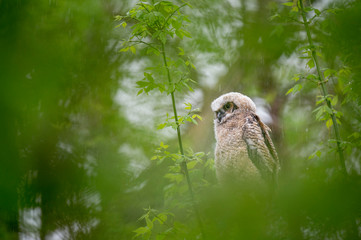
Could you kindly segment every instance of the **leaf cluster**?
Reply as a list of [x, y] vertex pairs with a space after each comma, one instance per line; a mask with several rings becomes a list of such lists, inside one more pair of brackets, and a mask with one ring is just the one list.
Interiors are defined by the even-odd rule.
[[175, 121], [175, 116], [170, 117], [168, 113], [167, 113], [165, 122], [158, 125], [157, 129], [162, 129], [166, 127], [172, 127], [173, 129], [177, 129], [177, 127], [186, 123], [186, 122], [190, 122], [195, 124], [198, 125], [197, 121], [195, 120], [197, 119], [201, 121], [202, 119], [202, 117], [196, 113], [196, 112], [200, 111], [197, 109], [193, 109], [192, 111], [192, 105], [189, 103], [185, 103], [186, 107], [184, 108], [187, 112], [187, 114], [183, 116], [177, 116], [177, 121]]
[[150, 48], [146, 51], [149, 53], [159, 54], [161, 51], [160, 44], [166, 44], [169, 38], [173, 38], [177, 35], [181, 40], [184, 37], [191, 37], [190, 33], [184, 29], [185, 23], [190, 21], [187, 16], [181, 13], [180, 9], [187, 5], [190, 6], [187, 2], [179, 6], [169, 1], [155, 1], [150, 2], [140, 2], [124, 16], [116, 16], [114, 20], [122, 22], [115, 27], [123, 26], [124, 28], [128, 26], [128, 24], [132, 24], [131, 29], [132, 30], [130, 38], [122, 43], [124, 47], [120, 51], [130, 51], [135, 52], [134, 46], [140, 43], [147, 44]]

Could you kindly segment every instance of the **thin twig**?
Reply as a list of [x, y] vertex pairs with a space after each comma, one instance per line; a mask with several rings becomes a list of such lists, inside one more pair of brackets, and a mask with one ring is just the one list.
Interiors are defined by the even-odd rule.
[[[177, 127], [177, 131], [178, 141], [180, 152], [182, 156], [183, 160], [181, 163], [181, 166], [184, 172], [186, 179], [194, 211], [201, 231], [202, 237], [204, 240], [204, 234], [203, 225], [201, 220], [200, 215], [196, 206], [195, 201], [192, 185], [190, 179], [188, 170], [187, 165], [185, 160], [185, 156], [183, 148], [182, 140], [180, 130], [180, 126], [178, 118], [176, 106], [175, 101], [174, 91], [171, 91], [172, 105], [175, 119]], [[164, 43], [162, 43], [162, 50], [163, 62], [167, 72], [167, 76], [168, 80], [170, 86], [172, 86], [172, 81], [167, 61], [166, 56], [164, 45]]]
[[[160, 53], [161, 51], [157, 48], [151, 45], [151, 44], [140, 40], [136, 41], [131, 40], [127, 42], [132, 43], [143, 44], [144, 44], [156, 50]], [[135, 45], [137, 44], [133, 44]]]
[[169, 19], [178, 11], [183, 7], [187, 5], [186, 3], [180, 6], [174, 11], [173, 12], [173, 13], [168, 16], [164, 23], [162, 28], [160, 29], [164, 29], [164, 28], [166, 25]]
[[343, 151], [341, 147], [341, 139], [338, 126], [337, 120], [335, 115], [334, 110], [330, 101], [326, 96], [328, 95], [326, 86], [325, 85], [325, 81], [324, 76], [321, 72], [319, 64], [318, 59], [313, 43], [310, 30], [309, 27], [309, 23], [307, 20], [302, 0], [299, 0], [299, 6], [303, 20], [303, 25], [305, 26], [306, 34], [307, 32], [307, 37], [314, 62], [316, 67], [317, 73], [319, 77], [319, 83], [321, 87], [321, 91], [325, 98], [326, 103], [327, 105], [331, 110], [331, 117], [336, 138], [337, 146], [337, 150], [339, 154], [340, 163], [344, 174], [347, 175], [347, 173]]

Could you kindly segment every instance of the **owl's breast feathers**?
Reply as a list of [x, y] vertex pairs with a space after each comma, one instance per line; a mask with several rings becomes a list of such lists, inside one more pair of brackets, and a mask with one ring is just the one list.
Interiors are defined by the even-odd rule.
[[217, 125], [216, 132], [217, 144], [215, 154], [215, 161], [217, 176], [221, 183], [231, 181], [233, 182], [256, 181], [261, 177], [260, 172], [254, 164], [249, 158], [247, 145], [243, 138], [242, 126], [245, 124], [246, 120], [242, 114], [234, 114], [232, 117], [222, 124]]
[[247, 147], [248, 155], [250, 159], [260, 172], [263, 179], [270, 183], [276, 183], [279, 169], [279, 162], [276, 150], [269, 134], [270, 130], [268, 126], [263, 123], [256, 114], [250, 113], [245, 119], [244, 125], [242, 127], [242, 138], [246, 143]]

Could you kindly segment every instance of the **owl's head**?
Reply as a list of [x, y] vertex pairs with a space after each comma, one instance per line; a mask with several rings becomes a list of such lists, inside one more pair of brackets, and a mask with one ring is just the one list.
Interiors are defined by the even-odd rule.
[[215, 120], [219, 122], [217, 123], [222, 123], [226, 121], [229, 117], [233, 116], [236, 112], [256, 112], [256, 107], [254, 102], [248, 97], [240, 93], [235, 92], [231, 92], [226, 94], [222, 95], [213, 101], [211, 105], [212, 110], [215, 114]]

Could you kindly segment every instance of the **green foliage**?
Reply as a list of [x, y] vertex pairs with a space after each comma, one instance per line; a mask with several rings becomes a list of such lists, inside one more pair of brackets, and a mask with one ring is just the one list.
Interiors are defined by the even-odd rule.
[[[135, 5], [135, 1], [88, 1], [10, 0], [0, 2], [0, 62], [1, 70], [0, 107], [1, 111], [0, 128], [2, 134], [0, 148], [0, 239], [165, 239], [283, 239], [360, 239], [361, 167], [361, 64], [361, 1], [317, 1], [313, 7], [309, 1], [289, 1], [223, 1], [191, 1], [192, 7], [183, 1], [142, 1]], [[272, 130], [272, 138], [282, 163], [278, 188], [272, 195], [257, 186], [221, 186], [216, 183], [213, 155], [214, 145], [213, 114], [209, 107], [213, 99], [228, 91], [238, 91], [256, 100], [258, 110], [272, 119], [262, 118]], [[340, 173], [339, 148], [344, 153], [347, 178]]]
[[[301, 48], [303, 54], [307, 55], [301, 58], [308, 59], [306, 66], [311, 70], [316, 67], [316, 71], [317, 75], [311, 74], [306, 77], [306, 79], [316, 82], [320, 88], [320, 90], [323, 95], [318, 97], [321, 99], [316, 102], [316, 105], [323, 104], [315, 109], [316, 116], [316, 120], [321, 121], [326, 121], [326, 127], [330, 128], [333, 126], [336, 138], [336, 147], [339, 154], [342, 170], [347, 175], [345, 164], [343, 149], [341, 146], [342, 139], [341, 141], [339, 130], [337, 126], [342, 124], [340, 120], [342, 113], [334, 109], [339, 97], [330, 95], [329, 96], [326, 84], [331, 73], [337, 71], [330, 69], [326, 69], [322, 74], [319, 64], [319, 58], [323, 58], [320, 48], [314, 45], [309, 26], [313, 20], [321, 16], [321, 11], [312, 7], [304, 7], [302, 0], [296, 2], [297, 6], [296, 8], [294, 2], [290, 2], [282, 4], [288, 7], [292, 6], [291, 12], [299, 12], [299, 16], [303, 21], [294, 20], [297, 22], [305, 26], [307, 37], [307, 41], [309, 45]], [[296, 84], [293, 88], [289, 89], [286, 95], [292, 92], [299, 92], [302, 88], [302, 84]], [[314, 16], [310, 19], [305, 18], [307, 13], [312, 11], [314, 12]], [[290, 19], [295, 15], [290, 12]]]
[[[203, 119], [197, 114], [193, 113], [191, 103], [185, 103], [185, 109], [189, 112], [184, 116], [178, 116], [174, 94], [176, 92], [181, 92], [185, 86], [190, 92], [194, 90], [187, 84], [194, 81], [188, 77], [190, 68], [196, 69], [189, 59], [184, 60], [185, 54], [183, 49], [178, 47], [179, 52], [178, 56], [175, 60], [167, 58], [165, 47], [169, 40], [176, 36], [183, 40], [184, 36], [190, 38], [190, 33], [183, 29], [183, 22], [189, 22], [188, 17], [180, 12], [180, 9], [189, 4], [178, 6], [168, 1], [161, 1], [153, 3], [141, 2], [128, 12], [126, 17], [121, 17], [117, 16], [115, 20], [124, 21], [135, 21], [129, 40], [123, 42], [122, 53], [130, 50], [135, 53], [135, 45], [141, 43], [145, 45], [148, 53], [157, 55], [161, 52], [163, 59], [163, 69], [156, 68], [151, 69], [164, 76], [157, 84], [151, 73], [144, 72], [145, 79], [137, 82], [137, 87], [142, 89], [138, 90], [138, 95], [144, 92], [148, 94], [151, 90], [158, 89], [162, 94], [165, 90], [167, 94], [171, 94], [174, 116], [170, 117], [168, 113], [165, 122], [160, 124], [157, 129], [162, 129], [165, 127], [171, 127], [177, 131], [179, 148], [180, 153], [171, 153], [165, 150], [169, 147], [161, 142], [160, 148], [156, 149], [159, 155], [152, 156], [152, 160], [158, 160], [158, 164], [162, 163], [166, 158], [172, 161], [176, 164], [169, 167], [169, 172], [163, 176], [171, 182], [164, 191], [165, 199], [172, 198], [179, 192], [182, 196], [188, 188], [189, 193], [191, 197], [191, 205], [194, 205], [194, 198], [190, 176], [203, 153], [194, 153], [190, 150], [187, 155], [184, 153], [180, 130], [180, 126], [187, 121], [197, 124], [196, 118]], [[135, 237], [141, 236], [149, 239], [153, 232], [153, 222], [158, 218], [149, 219], [149, 212], [145, 214], [146, 227], [140, 227], [135, 230]], [[155, 239], [163, 239], [174, 227], [165, 230], [161, 234], [157, 234]], [[187, 185], [180, 187], [176, 185], [186, 181]], [[195, 211], [196, 219], [200, 219], [197, 211]], [[179, 198], [175, 205], [179, 205]], [[175, 82], [171, 79], [180, 79]], [[201, 222], [198, 221], [199, 225], [201, 229]], [[151, 42], [145, 42], [150, 38]]]
[[[128, 40], [123, 41], [120, 51], [125, 52], [130, 51], [135, 54], [137, 45], [142, 44], [145, 48], [147, 54], [153, 54], [159, 56], [160, 53], [164, 52], [163, 49], [170, 39], [177, 37], [181, 38], [186, 37], [191, 38], [191, 34], [184, 29], [185, 23], [189, 21], [188, 17], [180, 12], [181, 9], [190, 4], [184, 3], [180, 7], [168, 1], [159, 1], [155, 2], [140, 2], [123, 17], [118, 15], [114, 19], [120, 22], [123, 27], [130, 25], [132, 30]], [[172, 78], [176, 81], [166, 82], [161, 80], [156, 82], [151, 73], [144, 73], [145, 78], [141, 81], [136, 82], [139, 89], [138, 94], [146, 93], [157, 88], [161, 93], [165, 91], [169, 94], [175, 91], [180, 91], [184, 88], [193, 91], [189, 84], [190, 82], [195, 83], [192, 79], [188, 77], [190, 68], [196, 69], [190, 58], [185, 56], [184, 50], [178, 46], [179, 53], [177, 58], [173, 59], [166, 59], [166, 65], [163, 65], [163, 70], [156, 67], [149, 69], [158, 73], [163, 78], [167, 78], [167, 71], [170, 71]]]
[[[190, 22], [187, 16], [182, 14], [180, 11], [186, 5], [191, 6], [185, 2], [182, 6], [178, 6], [169, 1], [158, 1], [154, 2], [143, 2], [137, 3], [136, 7], [135, 7], [128, 12], [126, 16], [116, 16], [115, 20], [122, 22], [117, 27], [121, 25], [125, 28], [127, 26], [127, 22], [136, 22], [131, 27], [132, 31], [129, 39], [123, 42], [123, 48], [119, 51], [127, 51], [136, 45], [142, 43], [146, 44], [149, 48], [147, 53], [160, 53], [161, 49], [160, 48], [159, 43], [166, 44], [169, 38], [173, 38], [177, 35], [181, 40], [184, 37], [191, 37], [189, 32], [184, 29], [184, 22]], [[148, 39], [148, 36], [153, 42], [150, 43], [143, 41]]]

